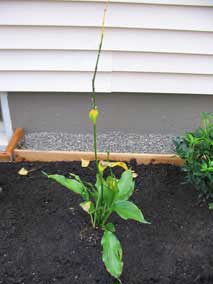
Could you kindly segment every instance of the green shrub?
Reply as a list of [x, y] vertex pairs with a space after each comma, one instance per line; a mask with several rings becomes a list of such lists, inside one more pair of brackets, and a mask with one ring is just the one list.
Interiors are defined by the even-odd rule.
[[174, 142], [176, 147], [176, 151], [179, 156], [184, 160], [185, 164], [182, 169], [186, 172], [186, 178], [187, 182], [193, 184], [199, 193], [199, 197], [210, 200], [213, 198], [213, 114], [207, 113], [202, 113], [202, 126], [194, 131], [192, 132], [187, 132], [184, 136], [177, 138]]

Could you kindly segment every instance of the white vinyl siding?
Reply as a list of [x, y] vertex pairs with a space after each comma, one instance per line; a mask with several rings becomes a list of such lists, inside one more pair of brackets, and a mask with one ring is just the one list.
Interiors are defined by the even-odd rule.
[[[135, 4], [130, 4], [118, 3], [110, 3], [110, 5], [106, 19], [106, 26], [116, 28], [160, 29], [206, 31], [213, 31], [212, 10], [208, 7], [200, 7], [194, 6], [189, 7], [183, 6], [170, 6], [139, 4]], [[66, 3], [45, 1], [35, 1], [32, 3], [21, 1], [10, 1], [11, 4], [9, 5], [3, 1], [5, 3], [1, 3], [1, 9], [5, 9], [0, 18], [0, 25], [42, 26], [63, 26], [92, 27], [99, 27], [101, 22], [103, 7], [103, 3], [82, 3], [78, 2]], [[33, 13], [29, 11], [31, 7]]]
[[[97, 80], [97, 91], [104, 92], [143, 92], [213, 94], [213, 5], [212, 1], [189, 0], [185, 1], [178, 0], [172, 1], [159, 0], [153, 1], [111, 1], [107, 15], [105, 35]], [[99, 40], [101, 19], [105, 3], [101, 1], [21, 1], [3, 1], [0, 4], [0, 91], [56, 91], [87, 92], [91, 91], [91, 81]]]

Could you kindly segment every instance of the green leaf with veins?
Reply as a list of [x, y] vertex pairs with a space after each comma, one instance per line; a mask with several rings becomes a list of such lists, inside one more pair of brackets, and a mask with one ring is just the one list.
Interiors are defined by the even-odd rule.
[[144, 218], [142, 211], [133, 203], [129, 201], [116, 201], [113, 205], [113, 211], [115, 211], [119, 216], [125, 220], [131, 219], [142, 223], [149, 223]]
[[65, 176], [56, 174], [54, 175], [48, 175], [48, 179], [49, 178], [55, 181], [61, 185], [72, 191], [77, 194], [81, 195], [86, 201], [87, 199], [88, 201], [89, 197], [88, 193], [83, 185], [83, 184], [78, 181], [73, 179], [67, 178]]
[[118, 190], [118, 192], [115, 199], [118, 200], [128, 200], [131, 195], [133, 194], [134, 190], [135, 183], [133, 179], [132, 173], [129, 169], [128, 171], [123, 172], [120, 179], [117, 184]]
[[108, 272], [114, 277], [118, 279], [122, 273], [123, 268], [122, 253], [122, 248], [118, 239], [117, 239], [116, 235], [109, 231], [105, 231], [101, 242], [103, 250], [102, 253], [102, 259]]

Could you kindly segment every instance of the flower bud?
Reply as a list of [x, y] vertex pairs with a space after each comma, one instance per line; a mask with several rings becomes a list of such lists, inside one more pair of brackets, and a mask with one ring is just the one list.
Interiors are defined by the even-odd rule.
[[98, 109], [94, 108], [90, 110], [89, 115], [89, 119], [93, 122], [91, 123], [96, 124], [96, 121], [99, 115], [99, 113]]
[[108, 185], [111, 190], [115, 190], [116, 188], [116, 183], [115, 179], [112, 179], [108, 181]]

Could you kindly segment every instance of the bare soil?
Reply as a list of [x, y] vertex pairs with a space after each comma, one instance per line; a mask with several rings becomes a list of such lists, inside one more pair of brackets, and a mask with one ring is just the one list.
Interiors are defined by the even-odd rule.
[[[0, 163], [0, 186], [2, 190], [0, 194], [0, 284], [98, 284], [112, 284], [113, 280], [105, 270], [101, 257], [101, 247], [100, 242], [102, 233], [91, 229], [88, 217], [79, 206], [80, 198], [71, 192], [43, 176], [41, 170], [51, 173], [67, 174], [73, 172], [79, 175], [85, 180], [94, 181], [94, 170], [82, 169], [79, 162], [70, 163], [22, 163], [18, 164], [8, 163]], [[213, 211], [208, 210], [207, 205], [198, 203], [196, 190], [190, 185], [182, 184], [184, 176], [179, 168], [167, 165], [136, 166], [134, 160], [131, 164], [139, 175], [136, 181], [136, 192], [132, 198], [138, 206], [142, 208], [145, 216], [152, 224], [148, 226], [130, 221], [124, 221], [116, 216], [112, 216], [112, 221], [116, 224], [117, 235], [121, 242], [124, 252], [124, 270], [122, 278], [123, 284], [213, 284]], [[27, 177], [17, 175], [18, 170], [23, 166], [32, 171]]]

